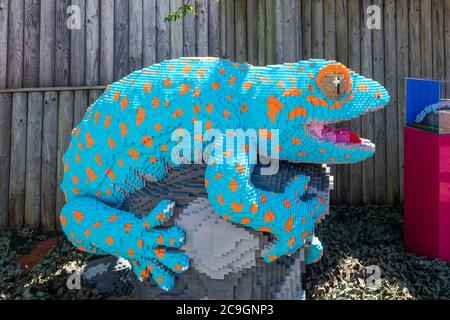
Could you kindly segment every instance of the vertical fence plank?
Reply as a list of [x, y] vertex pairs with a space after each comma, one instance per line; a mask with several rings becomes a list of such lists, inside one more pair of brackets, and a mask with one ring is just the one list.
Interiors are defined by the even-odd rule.
[[46, 233], [51, 233], [55, 231], [56, 188], [57, 164], [57, 132], [55, 129], [57, 128], [58, 110], [58, 93], [54, 91], [44, 92], [43, 120], [42, 137], [42, 160], [41, 183], [41, 204], [40, 223], [42, 231]]
[[221, 32], [223, 32], [220, 27], [220, 22], [221, 16], [220, 5], [218, 1], [209, 1], [208, 28], [208, 37], [209, 55], [215, 57], [221, 57], [222, 53], [221, 46]]
[[20, 88], [23, 84], [23, 58], [24, 36], [24, 0], [9, 1], [8, 38], [7, 69], [7, 87], [12, 88]]
[[257, 18], [258, 12], [258, 5], [257, 0], [247, 0], [246, 15], [247, 45], [246, 43], [247, 51], [247, 60], [250, 64], [255, 65], [259, 64], [258, 63], [258, 16]]
[[[177, 20], [169, 24], [170, 28], [170, 58], [173, 59], [183, 56], [183, 20]], [[173, 12], [177, 10], [182, 4], [182, 0], [170, 0], [170, 11]]]
[[12, 103], [11, 139], [11, 151], [10, 174], [9, 203], [9, 225], [17, 228], [22, 226], [24, 222], [25, 198], [26, 157], [27, 118], [27, 93], [14, 93]]
[[88, 105], [90, 105], [90, 106], [96, 102], [98, 98], [102, 95], [102, 91], [100, 90], [89, 90], [88, 97]]
[[129, 66], [130, 72], [142, 69], [143, 62], [142, 57], [143, 28], [143, 17], [142, 13], [143, 9], [143, 4], [142, 0], [129, 1], [129, 25], [130, 23], [129, 32]]
[[110, 0], [100, 0], [100, 9], [101, 13], [100, 22], [100, 82], [102, 84], [111, 84], [114, 80], [114, 1]]
[[143, 63], [146, 67], [152, 64], [156, 61], [156, 0], [144, 0], [143, 5]]
[[55, 57], [55, 86], [68, 86], [70, 83], [70, 57], [71, 37], [70, 30], [68, 29], [66, 24], [68, 17], [67, 8], [71, 5], [71, 0], [56, 0], [56, 33], [55, 40], [56, 38]]
[[274, 3], [274, 11], [273, 11], [275, 27], [275, 55], [276, 63], [284, 63], [285, 61], [284, 57], [285, 45], [285, 36], [286, 36], [283, 29], [284, 25], [284, 17], [283, 15], [284, 11], [285, 1], [281, 0], [275, 0]]
[[[432, 53], [432, 73], [434, 79], [445, 80], [445, 52], [444, 43], [445, 37], [444, 30], [444, 4], [443, 0], [432, 0]], [[447, 59], [450, 59], [450, 56], [447, 56]]]
[[[60, 186], [64, 172], [63, 156], [68, 146], [73, 125], [73, 92], [69, 91], [63, 91], [59, 93], [58, 106], [58, 130], [57, 163], [57, 182], [56, 186], [57, 190], [56, 199], [56, 221], [59, 221], [59, 214], [65, 202], [65, 198]], [[60, 223], [56, 223], [56, 230], [61, 231]]]
[[275, 48], [276, 38], [275, 40], [276, 35], [275, 30], [276, 30], [275, 25], [275, 18], [273, 14], [275, 10], [274, 5], [274, 0], [266, 0], [265, 4], [266, 6], [265, 14], [266, 26], [266, 64], [274, 64], [276, 61], [276, 52]]
[[128, 1], [124, 0], [115, 0], [114, 29], [114, 67], [114, 80], [116, 81], [124, 77], [128, 74], [129, 68], [128, 62], [129, 52], [129, 27], [128, 29], [129, 21], [129, 12]]
[[[367, 8], [371, 5], [372, 0], [363, 0], [362, 5], [363, 9], [361, 25], [362, 28], [361, 33], [362, 38], [361, 47], [361, 74], [366, 77], [371, 78], [373, 74], [372, 67], [373, 69], [372, 50], [372, 31], [366, 25], [369, 15], [367, 12]], [[362, 200], [363, 204], [370, 204], [374, 202], [374, 185], [375, 187], [374, 157], [368, 159], [362, 163]], [[374, 140], [374, 116], [372, 112], [362, 116], [362, 137], [368, 139], [373, 142]]]
[[391, 98], [391, 103], [386, 109], [386, 172], [387, 184], [386, 189], [387, 201], [389, 204], [398, 203], [399, 199], [399, 159], [398, 154], [399, 150], [398, 145], [398, 124], [397, 93], [397, 81], [396, 83], [397, 72], [396, 49], [395, 51], [397, 41], [396, 34], [395, 12], [396, 8], [394, 0], [386, 0], [384, 12], [385, 46], [384, 57], [385, 55], [385, 86], [390, 94]]
[[301, 2], [301, 21], [302, 29], [301, 27], [302, 39], [302, 60], [309, 60], [312, 56], [312, 36], [311, 32], [312, 24], [312, 9], [312, 5], [311, 0], [305, 0]]
[[73, 120], [73, 127], [77, 127], [80, 123], [84, 116], [88, 105], [88, 94], [86, 90], [76, 90], [74, 93]]
[[224, 1], [225, 7], [225, 25], [223, 30], [226, 30], [225, 35], [225, 47], [224, 54], [226, 58], [233, 60], [235, 59], [235, 4], [234, 0], [229, 1]]
[[164, 60], [169, 59], [170, 55], [170, 34], [169, 23], [163, 20], [169, 14], [170, 10], [168, 1], [157, 1], [156, 8], [156, 58], [159, 63]]
[[312, 54], [314, 58], [323, 58], [324, 50], [323, 44], [324, 40], [323, 9], [323, 0], [312, 0]]
[[267, 31], [266, 8], [266, 1], [262, 0], [259, 0], [258, 3], [257, 27], [257, 39], [258, 47], [257, 45], [258, 55], [258, 65], [263, 66], [267, 65], [267, 54], [266, 56], [267, 48], [267, 36], [268, 29]]
[[27, 134], [26, 145], [26, 166], [25, 199], [25, 224], [30, 227], [36, 230], [39, 228], [40, 221], [41, 179], [41, 162], [42, 158], [41, 154], [42, 138], [43, 93], [39, 92], [31, 92], [28, 96]]
[[[86, 43], [86, 0], [72, 0], [71, 5], [79, 7], [80, 21], [80, 29], [75, 28], [71, 29], [70, 72], [70, 84], [73, 86], [82, 86], [85, 81], [85, 69], [86, 61], [85, 57]], [[72, 14], [76, 14], [74, 7], [72, 7]]]
[[433, 37], [432, 30], [431, 0], [420, 0], [420, 26], [421, 36], [420, 40], [421, 46], [421, 61], [422, 77], [431, 78], [433, 72], [432, 65], [433, 67], [432, 37]]
[[235, 0], [235, 50], [236, 60], [240, 62], [247, 62], [247, 42], [246, 17], [246, 4], [245, 0]]
[[208, 56], [208, 1], [195, 2], [197, 16], [196, 14], [196, 56]]
[[100, 5], [99, 0], [88, 0], [86, 3], [86, 63], [85, 78], [86, 76], [85, 85], [95, 85], [99, 84], [100, 76], [99, 72], [100, 58]]
[[23, 83], [24, 87], [36, 87], [39, 83], [39, 43], [40, 21], [40, 1], [36, 0], [25, 0], [24, 23], [24, 61], [23, 65], [24, 69], [23, 76]]
[[[195, 17], [192, 15], [187, 15], [183, 22], [183, 55], [188, 57], [189, 56], [195, 56], [196, 50], [196, 43], [195, 45], [196, 39], [195, 41], [196, 37]], [[183, 3], [185, 4], [189, 1], [187, 0], [183, 0]]]
[[[348, 14], [348, 5], [347, 0], [336, 0], [336, 39], [337, 45], [336, 52], [337, 60], [345, 65], [349, 65], [349, 52], [348, 47], [349, 37]], [[340, 204], [349, 203], [350, 195], [350, 170], [348, 165], [338, 165], [336, 168], [336, 180], [335, 184], [336, 192], [336, 202]], [[339, 126], [344, 127], [348, 127], [348, 122], [344, 122]]]
[[40, 26], [40, 39], [39, 62], [39, 85], [42, 87], [49, 87], [54, 85], [55, 69], [54, 67], [55, 63], [55, 44], [56, 6], [55, 0], [41, 1]]
[[8, 31], [8, 0], [0, 0], [0, 70], [3, 70], [3, 72], [0, 72], [0, 89], [6, 88], [7, 78], [7, 59], [8, 53], [7, 49]]
[[0, 229], [8, 227], [8, 215], [9, 193], [10, 171], [10, 148], [11, 130], [12, 104], [11, 94], [5, 93], [0, 95], [0, 163], [1, 161], [0, 170]]
[[[361, 72], [361, 40], [360, 17], [360, 0], [349, 0], [348, 3], [349, 29], [349, 67], [354, 71], [360, 74]], [[362, 202], [362, 166], [360, 162], [356, 164], [350, 165], [349, 169], [350, 175], [350, 198], [349, 200], [351, 204], [360, 205]], [[359, 136], [361, 136], [361, 118], [360, 118], [350, 120], [349, 128]]]
[[404, 171], [403, 173], [404, 166], [404, 138], [403, 130], [405, 123], [405, 107], [406, 102], [405, 91], [405, 79], [408, 75], [409, 65], [409, 50], [408, 27], [408, 0], [396, 0], [396, 17], [397, 29], [396, 31], [398, 36], [397, 43], [397, 90], [398, 112], [398, 142], [399, 148], [398, 152], [399, 156], [399, 202], [403, 204], [404, 194]]
[[300, 3], [297, 1], [290, 0], [284, 2], [284, 10], [283, 14], [284, 18], [283, 25], [283, 31], [286, 37], [284, 45], [284, 58], [285, 62], [296, 62], [300, 60], [301, 56], [301, 32], [297, 32], [301, 30], [300, 11]]
[[[375, 202], [381, 204], [386, 204], [386, 190], [387, 186], [386, 169], [386, 139], [385, 122], [386, 124], [385, 110], [379, 110], [374, 115], [375, 143], [377, 146], [377, 151], [375, 155]], [[378, 81], [382, 84], [384, 84], [384, 30], [374, 30], [373, 37], [373, 66], [374, 70], [373, 75], [374, 79]], [[374, 4], [379, 6], [383, 11], [383, 2], [380, 0], [374, 0]]]
[[421, 36], [420, 25], [420, 0], [408, 0], [409, 6], [409, 25], [409, 46], [410, 70], [410, 76], [412, 77], [419, 78], [421, 75], [421, 44], [420, 40]]

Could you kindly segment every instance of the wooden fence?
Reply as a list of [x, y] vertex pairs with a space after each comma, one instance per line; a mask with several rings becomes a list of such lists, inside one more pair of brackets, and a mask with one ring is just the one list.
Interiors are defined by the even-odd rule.
[[[377, 144], [378, 150], [375, 157], [357, 165], [333, 168], [337, 184], [332, 196], [335, 203], [401, 203], [403, 199], [403, 129], [405, 91], [404, 80], [406, 76], [445, 79], [450, 79], [450, 0], [206, 0], [195, 4], [198, 16], [167, 24], [163, 18], [184, 0], [0, 0], [0, 227], [28, 225], [54, 231], [56, 216], [63, 200], [57, 188], [61, 175], [61, 154], [65, 149], [71, 128], [79, 121], [86, 105], [98, 96], [100, 87], [91, 87], [111, 83], [132, 71], [162, 60], [182, 56], [218, 56], [259, 65], [296, 61], [313, 57], [339, 60], [364, 76], [375, 78], [387, 87], [392, 97], [392, 103], [387, 109], [344, 124]], [[371, 4], [381, 7], [381, 30], [371, 30], [366, 27], [367, 9]], [[71, 13], [66, 10], [71, 5], [78, 5], [81, 13], [81, 30], [69, 30], [65, 24]], [[32, 87], [62, 87], [70, 87], [60, 90], [55, 88], [35, 90], [26, 89]], [[74, 87], [89, 85], [91, 89]]]

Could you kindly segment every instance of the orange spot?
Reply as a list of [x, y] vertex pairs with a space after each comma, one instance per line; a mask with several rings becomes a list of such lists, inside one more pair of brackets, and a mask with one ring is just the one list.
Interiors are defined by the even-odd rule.
[[236, 77], [235, 76], [231, 76], [228, 83], [229, 83], [229, 86], [231, 86], [235, 83], [236, 79]]
[[124, 229], [125, 233], [129, 233], [131, 230], [132, 226], [133, 225], [129, 223], [124, 225]]
[[94, 181], [98, 178], [97, 177], [95, 173], [92, 169], [88, 167], [86, 170], [86, 172], [89, 178], [93, 181]]
[[121, 159], [118, 160], [118, 165], [122, 167], [125, 165], [124, 161]]
[[100, 117], [100, 112], [98, 111], [97, 110], [94, 116], [94, 121], [95, 125], [97, 125]]
[[368, 90], [368, 86], [366, 85], [359, 85], [358, 87], [358, 91], [361, 92], [367, 92]]
[[123, 123], [120, 123], [119, 125], [121, 133], [122, 138], [123, 138], [128, 134], [127, 125]]
[[244, 174], [245, 170], [243, 166], [241, 164], [237, 164], [236, 167], [236, 171], [242, 174]]
[[276, 121], [276, 117], [281, 110], [284, 106], [276, 97], [272, 96], [270, 96], [267, 101], [267, 106], [269, 110], [268, 110], [267, 114], [272, 122], [274, 122]]
[[181, 265], [179, 264], [178, 264], [172, 269], [175, 271], [181, 271], [182, 269]]
[[287, 199], [285, 200], [284, 201], [284, 206], [288, 209], [290, 209], [292, 206], [291, 202]]
[[189, 84], [181, 84], [180, 94], [183, 96], [187, 94], [190, 89], [191, 88]]
[[152, 104], [153, 108], [157, 108], [160, 104], [160, 99], [159, 101], [158, 97], [154, 97], [152, 101]]
[[113, 98], [114, 101], [118, 101], [120, 98], [120, 92], [115, 92]]
[[149, 271], [145, 269], [146, 270], [142, 270], [141, 273], [141, 278], [144, 279], [148, 277], [149, 275]]
[[184, 74], [188, 74], [190, 71], [191, 73], [191, 71], [193, 67], [190, 65], [188, 65], [184, 67], [182, 73]]
[[113, 223], [113, 222], [117, 221], [118, 217], [117, 215], [112, 215], [108, 220], [109, 223]]
[[295, 237], [291, 237], [288, 242], [289, 247], [292, 248], [293, 248], [296, 238]]
[[220, 84], [218, 82], [214, 82], [212, 85], [212, 89], [214, 90], [218, 90], [220, 88]]
[[66, 227], [67, 223], [67, 218], [65, 216], [61, 215], [60, 216], [60, 223], [64, 226], [62, 227]]
[[265, 216], [263, 218], [267, 223], [271, 223], [275, 218], [275, 214], [269, 209]]
[[267, 202], [267, 198], [265, 194], [261, 194], [260, 199], [261, 203], [264, 204]]
[[226, 108], [223, 114], [224, 118], [227, 119], [230, 117], [230, 111], [227, 109]]
[[112, 116], [106, 116], [106, 120], [104, 122], [105, 127], [108, 128], [110, 127], [110, 123], [112, 118]]
[[94, 228], [100, 228], [101, 226], [101, 222], [97, 222], [91, 226]]
[[146, 146], [147, 147], [152, 147], [153, 143], [153, 142], [152, 138], [148, 136], [144, 136], [142, 140], [142, 144]]
[[212, 129], [213, 125], [211, 121], [212, 120], [208, 120], [205, 125], [206, 130], [208, 130]]
[[224, 202], [223, 195], [221, 192], [218, 196], [217, 201], [220, 203], [218, 204], [224, 205]]
[[133, 257], [134, 253], [134, 251], [130, 248], [127, 252], [130, 257]]
[[210, 102], [208, 105], [207, 103], [206, 110], [209, 115], [210, 114], [213, 112], [213, 106]]
[[143, 225], [145, 229], [146, 228], [147, 229], [151, 229], [151, 227], [148, 222], [149, 221], [144, 221]]
[[149, 83], [145, 83], [144, 86], [144, 93], [147, 94], [152, 91], [152, 85]]
[[162, 248], [158, 248], [154, 250], [154, 252], [159, 259], [162, 259], [165, 255], [165, 250]]
[[91, 148], [93, 145], [95, 141], [94, 140], [91, 136], [90, 133], [87, 133], [86, 136], [86, 142], [87, 148]]
[[157, 279], [158, 284], [159, 283], [162, 283], [163, 281], [163, 279], [160, 275]]
[[64, 169], [65, 172], [69, 171], [69, 163], [70, 162], [66, 161]]
[[122, 100], [120, 106], [122, 111], [124, 111], [124, 109], [128, 106], [129, 102], [128, 103], [128, 98], [125, 96]]
[[161, 151], [166, 152], [168, 151], [168, 146], [164, 144], [164, 145], [161, 146]]
[[115, 143], [113, 139], [110, 137], [107, 141], [108, 145], [111, 149], [115, 147]]
[[306, 100], [310, 102], [315, 106], [322, 106], [327, 107], [328, 105], [326, 101], [320, 98], [313, 96], [308, 96]]
[[172, 115], [174, 118], [175, 119], [178, 117], [183, 115], [183, 110], [180, 108], [176, 110]]
[[173, 82], [169, 79], [165, 78], [167, 79], [164, 79], [164, 85], [165, 87], [169, 87], [172, 86]]
[[73, 188], [73, 192], [76, 196], [77, 195], [80, 193], [79, 189], [75, 188]]
[[302, 242], [304, 243], [307, 237], [308, 236], [307, 231], [304, 231], [302, 234]]
[[293, 140], [293, 144], [296, 145], [301, 145], [302, 144], [301, 140], [297, 139], [299, 138], [294, 137]]
[[287, 233], [290, 233], [292, 229], [293, 225], [293, 215], [291, 215], [285, 224], [285, 229]]
[[250, 207], [250, 209], [251, 213], [256, 214], [258, 211], [258, 207], [257, 203], [253, 203]]
[[246, 225], [247, 225], [251, 223], [251, 219], [246, 217], [241, 220], [241, 224]]
[[286, 96], [294, 96], [296, 97], [301, 95], [302, 94], [302, 90], [299, 89], [295, 87], [291, 89], [288, 89], [284, 90], [283, 95]]
[[238, 213], [242, 211], [243, 209], [243, 204], [238, 204], [233, 202], [231, 205], [231, 209], [235, 212]]
[[242, 104], [241, 110], [244, 114], [245, 113], [248, 111], [248, 107], [245, 103], [243, 106]]
[[91, 235], [91, 230], [87, 229], [86, 229], [84, 233], [85, 236], [88, 237]]
[[198, 98], [200, 96], [200, 92], [199, 88], [195, 88], [194, 91], [193, 96], [194, 94], [194, 97]]
[[216, 181], [220, 179], [224, 176], [222, 173], [217, 173], [219, 174], [216, 174], [214, 178]]
[[203, 69], [199, 69], [198, 73], [198, 77], [202, 78], [205, 74], [205, 70], [202, 68]]
[[140, 126], [145, 119], [145, 117], [146, 113], [144, 108], [139, 108], [137, 111], [136, 125], [139, 126]]
[[139, 154], [135, 149], [131, 148], [130, 148], [128, 152], [128, 153], [134, 160], [138, 160], [139, 158]]
[[78, 163], [81, 161], [81, 158], [78, 152], [77, 152], [75, 156], [75, 162]]
[[139, 248], [141, 248], [142, 250], [143, 246], [143, 241], [144, 240], [140, 239], [137, 241]]
[[261, 227], [259, 230], [260, 232], [271, 233], [272, 231], [270, 228], [266, 227]]
[[253, 83], [252, 85], [252, 82], [244, 82], [244, 84], [243, 84], [245, 89], [248, 90], [252, 87]]
[[306, 117], [307, 113], [306, 109], [298, 106], [293, 111], [289, 112], [288, 117], [289, 120], [293, 120], [295, 118], [302, 117]]
[[229, 184], [229, 188], [232, 192], [236, 192], [238, 188], [238, 185], [234, 179], [233, 178]]
[[112, 245], [114, 243], [114, 239], [110, 236], [108, 236], [106, 240], [106, 242], [108, 245]]
[[72, 181], [75, 183], [73, 184], [78, 184], [79, 182], [79, 178], [77, 176], [73, 176], [72, 179]]
[[113, 170], [111, 169], [107, 169], [109, 170], [105, 170], [107, 171], [105, 172], [108, 177], [112, 180], [114, 181], [115, 179], [115, 175]]
[[158, 122], [154, 127], [154, 128], [158, 133], [162, 128], [162, 127]]
[[100, 166], [102, 166], [102, 163], [100, 154], [98, 154], [100, 153], [96, 154], [95, 159], [96, 163]]

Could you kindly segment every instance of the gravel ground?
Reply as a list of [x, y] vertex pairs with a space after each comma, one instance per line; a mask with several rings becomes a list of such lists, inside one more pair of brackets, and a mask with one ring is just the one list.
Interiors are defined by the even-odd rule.
[[[450, 265], [444, 262], [427, 260], [404, 252], [402, 242], [402, 209], [398, 207], [354, 207], [341, 206], [332, 208], [330, 216], [319, 226], [317, 233], [325, 247], [324, 256], [318, 264], [308, 267], [306, 277], [307, 299], [388, 299], [397, 300], [420, 299], [450, 299]], [[25, 229], [18, 232], [0, 232], [0, 299], [99, 299], [96, 290], [68, 290], [65, 284], [68, 277], [94, 257], [73, 249], [64, 237], [59, 240], [58, 245], [35, 265], [26, 270], [21, 269], [18, 261], [27, 261], [34, 245], [46, 239], [43, 235], [34, 235], [30, 230]], [[381, 276], [378, 281], [373, 272], [378, 270]]]

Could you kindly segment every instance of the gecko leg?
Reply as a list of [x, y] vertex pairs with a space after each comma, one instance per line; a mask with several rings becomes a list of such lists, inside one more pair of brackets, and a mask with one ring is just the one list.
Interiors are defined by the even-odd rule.
[[84, 197], [76, 197], [68, 201], [63, 208], [60, 217], [63, 229], [72, 243], [81, 250], [97, 254], [108, 254], [122, 257], [130, 261], [138, 278], [142, 280], [151, 274], [153, 278], [162, 289], [169, 290], [175, 285], [174, 273], [181, 273], [187, 270], [189, 266], [189, 258], [181, 252], [169, 250], [179, 248], [185, 243], [185, 233], [179, 227], [172, 227], [163, 229], [157, 227], [167, 222], [173, 213], [174, 202], [169, 200], [163, 200], [156, 206], [147, 217], [139, 217], [129, 212], [113, 208], [94, 198]]
[[206, 168], [205, 184], [209, 199], [216, 212], [224, 219], [259, 231], [272, 233], [277, 239], [268, 249], [263, 252], [264, 259], [268, 263], [277, 259], [282, 256], [295, 254], [313, 234], [315, 220], [325, 209], [322, 198], [317, 197], [304, 201], [300, 198], [306, 193], [310, 178], [303, 175], [296, 176], [286, 187], [284, 193], [267, 192], [254, 186], [251, 181], [251, 177], [254, 167], [250, 164], [248, 153], [243, 152], [221, 164], [213, 162]]

